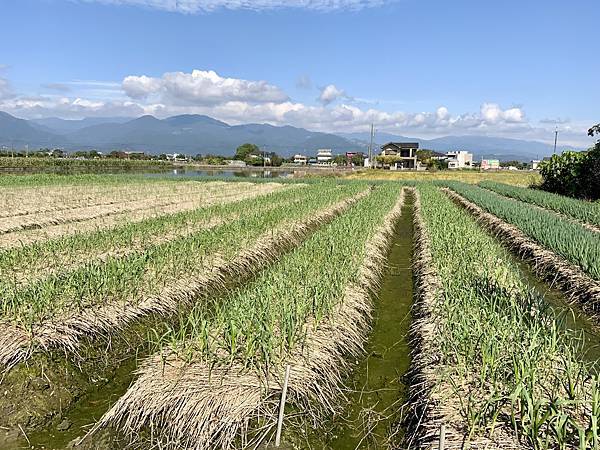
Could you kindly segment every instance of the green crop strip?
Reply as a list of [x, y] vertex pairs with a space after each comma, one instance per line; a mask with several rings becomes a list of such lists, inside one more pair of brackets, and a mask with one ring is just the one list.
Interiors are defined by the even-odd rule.
[[434, 266], [442, 283], [443, 290], [433, 311], [437, 343], [442, 359], [434, 381], [442, 399], [455, 405], [467, 437], [491, 436], [499, 429], [508, 434], [516, 430], [519, 438], [535, 449], [597, 448], [600, 443], [597, 424], [600, 417], [600, 384], [592, 366], [578, 359], [582, 343], [580, 337], [564, 331], [560, 322], [543, 298], [533, 292], [521, 281], [522, 276], [506, 250], [480, 227], [470, 216], [436, 188], [431, 186], [420, 186], [422, 214], [430, 240]]
[[187, 362], [203, 361], [212, 366], [219, 364], [229, 365], [234, 363], [258, 369], [259, 373], [285, 359], [294, 347], [303, 345], [308, 328], [318, 327], [342, 301], [348, 283], [354, 282], [364, 256], [365, 246], [384, 217], [397, 201], [401, 187], [392, 184], [379, 186], [367, 197], [358, 202], [347, 212], [316, 232], [292, 253], [287, 254], [274, 266], [264, 272], [245, 288], [236, 289], [231, 295], [219, 302], [199, 304], [189, 316], [181, 317], [178, 326], [166, 334], [154, 339], [155, 346], [175, 353]]
[[[75, 262], [101, 254], [109, 255], [130, 249], [139, 251], [148, 247], [157, 239], [166, 238], [172, 233], [177, 238], [177, 231], [192, 229], [199, 224], [208, 224], [212, 221], [230, 219], [245, 211], [265, 211], [274, 207], [296, 201], [303, 196], [305, 191], [297, 189], [287, 189], [260, 197], [229, 203], [218, 204], [194, 210], [165, 215], [136, 222], [129, 222], [107, 230], [69, 235], [59, 238], [5, 250], [0, 250], [0, 273], [5, 274], [0, 281], [0, 285], [30, 273], [37, 274], [51, 261], [70, 261]], [[335, 186], [325, 186], [322, 191], [325, 196], [336, 190]], [[59, 265], [55, 271], [62, 271]]]
[[[159, 295], [161, 290], [173, 284], [185, 284], [186, 280], [210, 268], [216, 257], [226, 260], [235, 256], [242, 248], [273, 228], [302, 217], [337, 201], [355, 194], [366, 187], [362, 182], [338, 187], [327, 184], [318, 184], [295, 193], [303, 196], [304, 202], [292, 204], [286, 201], [282, 206], [269, 209], [261, 208], [248, 208], [247, 201], [226, 207], [231, 211], [242, 213], [238, 218], [209, 230], [201, 230], [196, 233], [150, 247], [141, 252], [121, 258], [110, 258], [102, 262], [93, 262], [75, 270], [52, 275], [21, 289], [11, 288], [10, 283], [5, 284], [2, 294], [2, 318], [28, 329], [33, 325], [55, 317], [61, 313], [75, 312], [79, 309], [108, 302], [136, 302], [148, 295]], [[289, 193], [278, 193], [253, 200], [259, 204], [269, 204], [275, 200], [282, 201]], [[121, 234], [117, 233], [118, 239], [126, 242], [135, 228], [135, 224]], [[145, 223], [148, 228], [168, 229], [162, 221]], [[102, 235], [102, 239], [110, 239], [110, 235]], [[180, 220], [182, 215], [173, 220]]]
[[508, 185], [501, 183], [489, 181], [483, 181], [478, 184], [484, 188], [495, 192], [501, 195], [525, 202], [534, 204], [541, 207], [552, 210], [586, 223], [600, 227], [600, 203], [594, 203], [575, 199], [539, 190]]
[[525, 203], [510, 199], [476, 186], [450, 182], [446, 184], [453, 190], [462, 196], [505, 221], [514, 225], [527, 235], [549, 250], [553, 251], [572, 263], [578, 266], [595, 280], [600, 280], [600, 234], [587, 229], [552, 212], [532, 208]]

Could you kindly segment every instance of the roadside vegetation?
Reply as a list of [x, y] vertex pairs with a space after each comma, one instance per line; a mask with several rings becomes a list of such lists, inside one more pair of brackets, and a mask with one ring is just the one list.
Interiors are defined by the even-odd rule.
[[365, 180], [374, 180], [424, 182], [433, 182], [441, 180], [459, 181], [467, 183], [474, 184], [487, 180], [495, 181], [512, 185], [521, 186], [525, 187], [539, 183], [541, 179], [538, 173], [534, 172], [516, 171], [479, 171], [470, 169], [458, 170], [422, 171], [418, 172], [412, 171], [371, 170], [365, 169], [350, 175], [347, 178]]
[[[600, 140], [595, 146], [584, 152], [564, 152], [560, 155], [553, 155], [550, 160], [542, 163], [540, 169], [542, 180], [540, 187], [545, 190], [563, 195], [590, 200], [600, 200]], [[588, 132], [589, 136], [600, 135], [600, 123], [590, 128]]]

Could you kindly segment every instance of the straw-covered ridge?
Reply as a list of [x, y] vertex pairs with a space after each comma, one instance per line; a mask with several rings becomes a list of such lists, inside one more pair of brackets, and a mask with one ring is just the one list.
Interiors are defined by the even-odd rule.
[[[247, 187], [234, 184], [223, 188], [209, 196], [202, 189], [186, 193], [165, 194], [155, 197], [151, 196], [142, 199], [101, 205], [86, 206], [64, 210], [29, 214], [10, 217], [0, 218], [0, 234], [4, 234], [55, 225], [77, 222], [82, 222], [125, 213], [139, 213], [143, 211], [150, 211], [156, 208], [163, 208], [177, 205], [182, 203], [182, 196], [188, 208], [198, 207], [208, 200], [217, 201], [231, 197], [237, 197], [247, 191]], [[271, 188], [283, 187], [278, 184], [273, 184]]]
[[[415, 282], [415, 300], [412, 310], [413, 320], [410, 331], [411, 347], [411, 366], [408, 374], [409, 384], [408, 403], [411, 409], [408, 415], [407, 426], [408, 433], [406, 437], [407, 448], [428, 448], [438, 435], [441, 424], [445, 422], [434, 397], [437, 376], [436, 372], [442, 358], [436, 344], [435, 336], [438, 326], [435, 321], [434, 310], [441, 294], [441, 282], [432, 261], [429, 236], [422, 217], [420, 192], [413, 188], [415, 198], [413, 222], [414, 226], [414, 247], [413, 270]], [[451, 432], [452, 437], [457, 433]]]
[[[336, 411], [343, 396], [342, 380], [349, 367], [347, 356], [360, 356], [368, 333], [372, 297], [378, 288], [395, 224], [403, 202], [403, 191], [388, 186], [379, 188], [329, 225], [322, 228], [294, 252], [289, 254], [245, 289], [232, 294], [221, 310], [225, 317], [205, 318], [211, 325], [187, 337], [195, 342], [170, 345], [143, 363], [137, 380], [97, 425], [97, 429], [111, 425], [119, 428], [133, 440], [146, 430], [151, 440], [159, 441], [164, 448], [199, 449], [229, 448], [234, 445], [243, 447], [269, 438], [273, 429], [286, 366], [290, 366], [288, 400], [308, 421]], [[247, 315], [263, 315], [260, 322], [253, 321], [256, 317], [240, 320], [234, 311], [247, 311]], [[243, 327], [224, 341], [222, 335], [237, 325]], [[272, 344], [271, 348], [256, 349], [258, 339]], [[200, 343], [202, 334], [207, 338]], [[233, 346], [231, 336], [236, 336]]]
[[0, 234], [0, 248], [5, 249], [19, 248], [33, 244], [77, 235], [93, 233], [102, 230], [109, 230], [127, 224], [134, 224], [148, 220], [190, 211], [215, 205], [223, 205], [229, 203], [234, 203], [246, 199], [250, 199], [276, 192], [302, 187], [302, 185], [290, 185], [286, 186], [275, 183], [267, 183], [249, 187], [245, 190], [235, 191], [226, 190], [217, 196], [209, 191], [202, 195], [189, 198], [184, 195], [182, 201], [172, 203], [162, 206], [155, 204], [147, 208], [101, 216], [82, 221], [74, 221], [45, 226], [41, 228], [24, 229], [5, 234]]
[[564, 217], [576, 220], [576, 221], [592, 231], [600, 232], [600, 203], [572, 198], [536, 189], [516, 186], [490, 181], [482, 181], [478, 185], [499, 194], [520, 201], [535, 205], [541, 208], [553, 211], [560, 214]]
[[535, 273], [563, 291], [571, 301], [575, 302], [580, 306], [591, 316], [597, 318], [600, 311], [600, 282], [593, 279], [578, 267], [560, 257], [556, 253], [544, 248], [526, 235], [518, 228], [485, 211], [477, 205], [451, 190], [444, 189], [448, 196], [467, 210], [485, 227], [495, 234], [503, 243], [513, 250], [522, 258], [528, 261]]
[[13, 217], [34, 214], [56, 212], [78, 208], [107, 205], [158, 197], [166, 195], [175, 195], [183, 197], [191, 193], [202, 191], [209, 193], [223, 188], [226, 182], [220, 181], [189, 181], [177, 183], [161, 180], [154, 181], [150, 180], [142, 183], [136, 180], [118, 183], [102, 184], [92, 181], [88, 184], [82, 185], [68, 185], [50, 186], [36, 185], [32, 187], [14, 187], [0, 186], [0, 218]]
[[563, 320], [540, 294], [525, 283], [523, 274], [506, 249], [466, 211], [433, 186], [419, 186], [415, 210], [415, 270], [417, 290], [412, 338], [414, 349], [410, 376], [409, 403], [412, 407], [407, 426], [406, 448], [437, 448], [443, 424], [445, 431], [445, 448], [532, 448], [537, 449], [576, 448], [585, 449], [600, 445], [597, 425], [600, 414], [600, 386], [593, 365], [581, 357], [582, 336], [564, 327]]
[[34, 351], [62, 348], [69, 352], [75, 352], [82, 339], [86, 337], [98, 339], [99, 335], [108, 336], [117, 334], [137, 321], [159, 317], [162, 321], [190, 309], [196, 302], [219, 293], [234, 284], [242, 283], [275, 261], [283, 254], [298, 245], [319, 227], [339, 215], [361, 198], [368, 194], [366, 190], [352, 197], [342, 200], [319, 211], [312, 211], [309, 215], [294, 222], [281, 224], [277, 229], [268, 231], [258, 238], [253, 244], [243, 248], [230, 258], [213, 258], [208, 266], [204, 267], [191, 278], [170, 283], [156, 295], [147, 296], [138, 301], [127, 300], [95, 305], [66, 312], [56, 317], [34, 325], [30, 331], [12, 326], [4, 325], [0, 338], [3, 344], [0, 350], [0, 363], [11, 366], [28, 357]]

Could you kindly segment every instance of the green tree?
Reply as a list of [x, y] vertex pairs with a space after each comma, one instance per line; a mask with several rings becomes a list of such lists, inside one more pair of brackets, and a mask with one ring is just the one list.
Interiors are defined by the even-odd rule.
[[[546, 190], [560, 194], [565, 195], [596, 200], [600, 199], [600, 139], [595, 146], [584, 152], [565, 152], [561, 155], [553, 155], [551, 159], [542, 163], [540, 169], [540, 173], [543, 179], [541, 187]], [[588, 131], [589, 136], [600, 135], [600, 123], [591, 127]]]
[[282, 165], [284, 161], [284, 159], [276, 153], [274, 152], [273, 151], [270, 155], [271, 161], [271, 166], [278, 167]]
[[234, 159], [239, 160], [245, 161], [252, 155], [259, 156], [261, 153], [259, 147], [254, 144], [246, 143], [241, 145], [236, 149], [236, 153]]
[[333, 158], [332, 162], [335, 164], [339, 165], [337, 166], [346, 165], [347, 163], [347, 159], [345, 155], [335, 155]]
[[363, 166], [364, 164], [364, 155], [361, 153], [355, 153], [351, 158], [350, 162], [356, 166]]

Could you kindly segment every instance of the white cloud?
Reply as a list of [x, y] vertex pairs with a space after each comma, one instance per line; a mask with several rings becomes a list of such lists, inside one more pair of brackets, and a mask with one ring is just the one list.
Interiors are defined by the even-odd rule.
[[[497, 103], [484, 102], [478, 111], [459, 114], [451, 112], [447, 106], [441, 105], [433, 111], [419, 111], [415, 112], [382, 110], [375, 105], [359, 105], [342, 90], [332, 84], [323, 88], [316, 104], [311, 105], [291, 100], [280, 88], [265, 81], [255, 81], [222, 77], [215, 72], [194, 70], [190, 73], [172, 72], [156, 78], [144, 75], [124, 77], [123, 83], [82, 81], [65, 83], [72, 91], [35, 96], [14, 94], [7, 79], [0, 78], [0, 109], [20, 117], [31, 118], [54, 116], [66, 118], [79, 118], [89, 116], [138, 116], [149, 113], [160, 118], [180, 114], [203, 114], [234, 124], [254, 122], [297, 126], [317, 131], [334, 132], [367, 131], [373, 122], [379, 131], [426, 138], [447, 135], [483, 135], [533, 139], [549, 141], [553, 137], [554, 122], [533, 124], [520, 106], [504, 108]], [[592, 141], [585, 136], [589, 123], [574, 122], [561, 127], [562, 141], [584, 146]]]
[[320, 95], [318, 99], [323, 105], [328, 105], [337, 100], [343, 98], [347, 98], [345, 91], [338, 88], [333, 84], [330, 84], [322, 88]]
[[395, 0], [78, 0], [90, 3], [92, 2], [116, 5], [136, 6], [173, 12], [188, 14], [206, 13], [215, 11], [220, 9], [233, 10], [243, 9], [256, 11], [273, 9], [290, 8], [303, 9], [324, 12], [340, 10], [360, 10], [366, 8], [380, 6]]
[[148, 77], [144, 75], [140, 76], [127, 76], [122, 83], [122, 88], [129, 97], [137, 99], [141, 99], [145, 98], [149, 95], [160, 91], [162, 87], [162, 81], [159, 79]]
[[501, 122], [514, 123], [521, 123], [525, 121], [525, 115], [521, 108], [514, 107], [509, 109], [503, 110], [497, 103], [484, 103], [481, 107], [481, 115], [487, 124], [493, 124]]
[[194, 70], [190, 73], [178, 72], [165, 73], [161, 78], [154, 78], [146, 76], [129, 76], [124, 79], [122, 85], [123, 89], [128, 96], [135, 99], [158, 98], [163, 102], [181, 105], [214, 105], [230, 101], [242, 101], [250, 103], [284, 102], [288, 100], [288, 96], [279, 88], [264, 81], [251, 81], [240, 79], [220, 77], [215, 71]]

